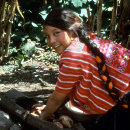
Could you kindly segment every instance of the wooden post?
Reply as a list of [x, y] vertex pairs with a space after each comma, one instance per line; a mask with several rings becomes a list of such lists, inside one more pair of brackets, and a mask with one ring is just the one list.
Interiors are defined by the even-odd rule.
[[[102, 19], [102, 6], [103, 0], [97, 0], [97, 35], [100, 36], [101, 35], [101, 31]], [[99, 1], [99, 2], [98, 3], [98, 1]]]
[[[3, 106], [1, 107], [7, 110], [5, 111], [7, 111], [15, 117], [19, 119], [17, 120], [20, 120], [25, 123], [29, 125], [39, 129], [42, 130], [42, 129], [47, 130], [61, 130], [61, 129], [51, 122], [43, 120], [42, 120], [39, 118], [30, 114], [30, 112], [25, 109], [17, 104], [16, 105], [15, 98], [19, 95], [17, 94], [20, 92], [14, 91], [17, 92], [16, 95], [12, 95], [15, 93], [13, 91], [13, 94], [9, 93], [11, 94], [6, 93], [8, 94], [4, 93], [6, 94], [0, 94], [0, 106]], [[21, 97], [21, 94], [20, 95]]]
[[[6, 58], [8, 57], [9, 49], [10, 42], [11, 36], [12, 23], [14, 18], [16, 7], [18, 11], [18, 12], [22, 18], [23, 20], [23, 25], [25, 21], [24, 17], [21, 12], [19, 8], [18, 0], [10, 0], [8, 1], [4, 0], [0, 0], [0, 64], [2, 64], [2, 63], [5, 59]], [[7, 3], [7, 9], [5, 6]]]
[[5, 13], [5, 5], [6, 1], [2, 0], [0, 0], [0, 62], [3, 61], [3, 56], [4, 58], [3, 54], [4, 44], [4, 36], [5, 32], [4, 27]]
[[110, 36], [110, 40], [114, 40], [115, 32], [116, 19], [117, 13], [117, 0], [114, 0], [113, 3], [112, 17], [111, 21], [111, 25]]

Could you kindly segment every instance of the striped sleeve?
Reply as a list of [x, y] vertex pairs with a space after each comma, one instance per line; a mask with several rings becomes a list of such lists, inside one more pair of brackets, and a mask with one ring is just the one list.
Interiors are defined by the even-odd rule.
[[58, 92], [63, 93], [70, 93], [75, 86], [76, 88], [76, 86], [82, 77], [82, 71], [79, 71], [82, 69], [76, 65], [73, 61], [72, 62], [70, 58], [70, 62], [65, 62], [67, 61], [63, 60], [62, 61], [60, 64], [58, 79], [58, 81], [57, 81], [55, 90]]

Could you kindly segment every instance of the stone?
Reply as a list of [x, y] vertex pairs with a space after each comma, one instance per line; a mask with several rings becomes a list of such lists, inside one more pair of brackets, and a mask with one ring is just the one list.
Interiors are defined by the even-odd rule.
[[7, 130], [14, 124], [10, 119], [8, 114], [2, 111], [0, 111], [0, 130]]

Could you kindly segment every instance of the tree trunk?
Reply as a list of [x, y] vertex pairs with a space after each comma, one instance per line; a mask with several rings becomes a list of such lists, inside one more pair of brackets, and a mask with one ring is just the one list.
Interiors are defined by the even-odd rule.
[[122, 46], [123, 46], [129, 49], [130, 49], [130, 43], [129, 45], [130, 41], [129, 43], [130, 28], [130, 0], [121, 0], [120, 6], [120, 10], [119, 19], [120, 17], [117, 30], [117, 37], [118, 41], [116, 41], [122, 44]]
[[112, 17], [111, 21], [111, 25], [110, 36], [110, 40], [114, 40], [115, 36], [115, 27], [116, 23], [117, 11], [117, 0], [114, 0], [113, 3]]
[[4, 27], [5, 13], [5, 5], [6, 1], [4, 0], [0, 0], [0, 62], [3, 61], [3, 56], [4, 58], [3, 54], [4, 42], [4, 35], [5, 31]]
[[88, 23], [89, 31], [93, 32], [94, 31], [94, 27], [96, 16], [96, 15], [91, 14], [90, 16], [90, 13], [89, 8], [87, 8], [88, 21]]
[[6, 10], [5, 5], [6, 4], [7, 4], [5, 0], [1, 0], [0, 3], [2, 3], [2, 6], [0, 6], [0, 11], [1, 9], [0, 16], [0, 29], [1, 27], [0, 36], [0, 63], [1, 65], [4, 60], [4, 58], [8, 56], [8, 53], [10, 41], [11, 34], [12, 22], [14, 17], [16, 5], [17, 0], [12, 0], [8, 1], [8, 5]]
[[100, 36], [101, 35], [101, 31], [102, 19], [102, 6], [103, 0], [99, 0], [98, 2], [97, 0], [97, 35]]

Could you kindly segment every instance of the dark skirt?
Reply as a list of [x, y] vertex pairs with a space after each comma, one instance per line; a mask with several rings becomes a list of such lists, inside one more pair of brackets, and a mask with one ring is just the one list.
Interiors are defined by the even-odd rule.
[[86, 129], [87, 130], [130, 130], [130, 111], [122, 107], [117, 105], [117, 106], [114, 107], [109, 111], [105, 114], [101, 116], [99, 120], [92, 123], [90, 123], [84, 122], [83, 125]]

